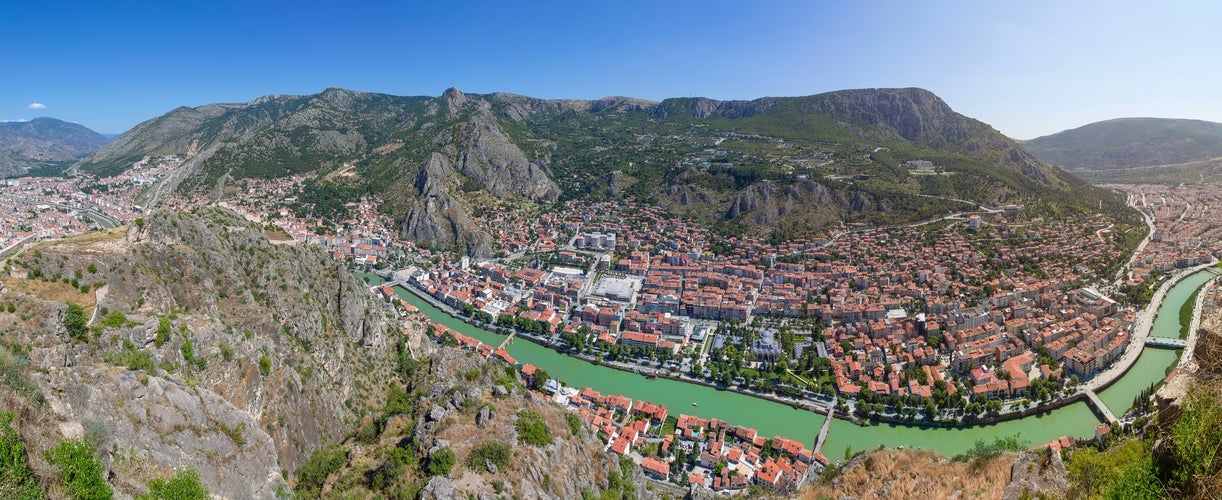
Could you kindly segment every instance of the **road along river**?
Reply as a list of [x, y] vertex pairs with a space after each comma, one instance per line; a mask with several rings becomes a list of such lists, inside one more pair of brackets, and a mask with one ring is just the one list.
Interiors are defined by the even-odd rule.
[[[586, 362], [522, 339], [513, 342], [506, 348], [519, 362], [534, 364], [571, 387], [590, 387], [605, 394], [616, 394], [666, 405], [673, 416], [682, 413], [725, 420], [732, 424], [752, 427], [767, 436], [782, 435], [811, 444], [825, 419], [823, 415], [746, 395], [662, 378], [650, 380], [640, 375]], [[882, 446], [923, 448], [951, 456], [966, 451], [977, 441], [1018, 434], [1033, 446], [1051, 441], [1061, 436], [1091, 437], [1100, 421], [1085, 403], [1079, 402], [1042, 414], [994, 424], [951, 429], [882, 424], [864, 427], [847, 421], [834, 422], [823, 453], [833, 460], [840, 459], [847, 448], [856, 451]], [[1176, 351], [1146, 348], [1134, 366], [1121, 378], [1099, 394], [1115, 414], [1124, 414], [1139, 391], [1165, 378], [1165, 370], [1177, 360]], [[1213, 275], [1204, 270], [1182, 280], [1171, 289], [1161, 305], [1151, 336], [1179, 337], [1178, 315], [1180, 308], [1192, 293]], [[472, 326], [440, 310], [406, 289], [396, 288], [397, 295], [418, 308], [433, 320], [493, 346], [499, 345], [506, 336]]]

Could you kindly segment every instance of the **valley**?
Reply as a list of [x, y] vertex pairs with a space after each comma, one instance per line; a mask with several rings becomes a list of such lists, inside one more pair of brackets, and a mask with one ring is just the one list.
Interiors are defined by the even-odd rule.
[[[191, 425], [229, 435], [251, 472], [266, 471], [271, 479], [255, 489], [241, 489], [215, 454], [192, 459], [203, 483], [238, 496], [270, 497], [289, 490], [325, 495], [359, 492], [517, 492], [559, 497], [616, 490], [793, 492], [879, 445], [963, 454], [1004, 435], [1028, 446], [1066, 447], [1146, 423], [1151, 415], [1142, 401], [1179, 360], [1177, 317], [1222, 253], [1214, 211], [1221, 202], [1215, 185], [1085, 185], [916, 88], [850, 91], [794, 99], [545, 101], [509, 95], [468, 96], [452, 88], [439, 98], [403, 98], [331, 89], [322, 94], [175, 110], [120, 137], [61, 177], [18, 177], [0, 187], [9, 269], [5, 294], [86, 307], [94, 333], [76, 364], [54, 369], [36, 335], [7, 340], [51, 376], [31, 375], [36, 386], [71, 392], [61, 425], [102, 426], [130, 450], [108, 459], [166, 461], [138, 450], [152, 446], [133, 413], [117, 421], [87, 409], [101, 404], [122, 405], [146, 386], [159, 395], [179, 391], [229, 409]], [[496, 438], [482, 409], [514, 419], [537, 411], [555, 437], [591, 453], [552, 459], [556, 468], [587, 471], [558, 482], [535, 469], [506, 483], [502, 458], [453, 469], [438, 464], [488, 453], [530, 456], [555, 444]], [[123, 472], [128, 493], [158, 475], [138, 467]], [[921, 117], [920, 125], [875, 114], [877, 105]], [[218, 358], [238, 372], [210, 370]], [[814, 435], [831, 423], [826, 443]]]

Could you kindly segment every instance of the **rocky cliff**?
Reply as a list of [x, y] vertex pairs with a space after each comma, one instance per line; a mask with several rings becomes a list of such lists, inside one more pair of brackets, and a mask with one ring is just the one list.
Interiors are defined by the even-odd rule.
[[[40, 244], [13, 258], [5, 272], [0, 310], [0, 405], [16, 414], [15, 425], [43, 487], [54, 496], [61, 493], [60, 472], [40, 457], [62, 439], [85, 439], [95, 449], [109, 483], [122, 496], [145, 494], [149, 483], [182, 469], [197, 470], [201, 483], [215, 495], [230, 498], [278, 498], [296, 491], [311, 495], [421, 492], [427, 498], [501, 494], [535, 498], [575, 498], [587, 493], [645, 491], [640, 470], [604, 452], [592, 429], [569, 420], [567, 411], [535, 399], [524, 388], [514, 368], [427, 340], [422, 320], [396, 321], [390, 308], [323, 252], [307, 247], [271, 244], [261, 231], [229, 211], [209, 208], [191, 214], [157, 213], [127, 228]], [[545, 443], [524, 443], [519, 419], [533, 419], [550, 436]], [[467, 458], [492, 446], [509, 452], [482, 462]], [[443, 472], [433, 463], [449, 452], [457, 461]]]
[[463, 206], [451, 195], [451, 189], [455, 189], [455, 173], [448, 159], [439, 153], [433, 153], [419, 172], [413, 187], [416, 191], [413, 202], [402, 222], [401, 237], [440, 248], [454, 248], [473, 256], [491, 256], [491, 237], [477, 226]]
[[[486, 360], [454, 348], [432, 348], [406, 384], [407, 398], [416, 403], [410, 408], [395, 404], [395, 396], [388, 397], [389, 407], [368, 419], [353, 437], [331, 452], [336, 457], [326, 469], [310, 468], [310, 475], [301, 479], [323, 497], [362, 497], [418, 491], [426, 499], [521, 497], [559, 499], [579, 498], [606, 492], [618, 498], [625, 493], [651, 498], [640, 468], [605, 451], [594, 430], [582, 422], [570, 423], [569, 413], [526, 392], [516, 377], [516, 370], [496, 360]], [[526, 442], [522, 435], [522, 418], [546, 427], [549, 437], [544, 444]], [[448, 467], [434, 467], [445, 456]]]
[[[6, 341], [21, 348], [34, 371], [32, 377], [63, 436], [92, 435], [115, 476], [115, 484], [136, 494], [153, 472], [180, 467], [194, 468], [212, 491], [232, 497], [273, 497], [277, 489], [288, 489], [280, 473], [297, 469], [313, 451], [348, 434], [371, 402], [383, 396], [380, 386], [394, 369], [397, 353], [405, 349], [389, 310], [327, 255], [313, 248], [271, 245], [260, 230], [225, 210], [207, 210], [198, 214], [156, 214], [129, 229], [40, 245], [16, 258], [6, 281], [5, 299], [27, 305], [21, 314], [0, 313], [0, 321], [7, 321]], [[67, 326], [64, 302], [81, 304], [92, 319], [87, 331], [74, 333]]]
[[821, 479], [800, 489], [797, 496], [801, 498], [1003, 498], [1058, 498], [1064, 496], [1069, 486], [1067, 479], [1068, 473], [1059, 453], [1045, 449], [960, 460], [953, 460], [928, 451], [879, 449], [860, 454], [840, 465], [832, 465]]

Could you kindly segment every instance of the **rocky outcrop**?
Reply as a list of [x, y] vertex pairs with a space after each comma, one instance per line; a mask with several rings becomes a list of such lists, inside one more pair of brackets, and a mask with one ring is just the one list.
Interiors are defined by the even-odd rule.
[[931, 92], [914, 88], [845, 90], [798, 98], [764, 98], [748, 101], [719, 101], [706, 98], [682, 98], [666, 99], [652, 109], [651, 114], [658, 118], [685, 116], [700, 119], [712, 117], [735, 119], [747, 118], [783, 109], [803, 114], [816, 114], [830, 116], [844, 121], [847, 128], [856, 129], [866, 137], [874, 139], [886, 139], [873, 130], [861, 127], [865, 125], [874, 128], [882, 127], [900, 138], [929, 144], [935, 148], [965, 140], [970, 136], [971, 120], [953, 112], [947, 104]]
[[667, 193], [669, 199], [681, 206], [714, 204], [715, 200], [708, 193], [694, 186], [688, 185], [673, 185], [668, 188]]
[[196, 215], [155, 213], [125, 234], [49, 244], [15, 264], [19, 269], [36, 265], [50, 274], [80, 275], [84, 281], [103, 285], [104, 294], [98, 294], [99, 321], [106, 311], [125, 314], [122, 326], [100, 326], [95, 342], [73, 345], [65, 339], [44, 346], [31, 337], [30, 361], [52, 367], [85, 367], [104, 363], [139, 367], [153, 378], [161, 378], [206, 401], [214, 397], [248, 416], [236, 421], [226, 409], [216, 421], [269, 435], [277, 468], [293, 471], [316, 449], [349, 433], [357, 420], [358, 403], [382, 396], [381, 384], [393, 368], [393, 357], [404, 337], [391, 329], [392, 312], [328, 255], [314, 248], [270, 244], [260, 229], [224, 209], [207, 209]]
[[453, 197], [447, 184], [454, 182], [455, 173], [448, 159], [439, 153], [433, 153], [418, 173], [413, 187], [416, 191], [415, 199], [403, 220], [400, 232], [401, 237], [437, 248], [456, 248], [469, 255], [481, 257], [491, 256], [491, 237], [477, 225], [459, 201]]
[[[387, 467], [385, 457], [395, 449], [410, 448], [417, 457], [435, 457], [453, 452], [457, 463], [448, 473], [408, 472], [397, 479], [402, 482], [374, 486], [332, 482], [330, 488], [322, 491], [323, 496], [375, 496], [384, 488], [392, 491], [407, 482], [419, 486], [423, 498], [526, 498], [559, 499], [579, 498], [611, 488], [613, 473], [633, 484], [638, 498], [653, 498], [640, 468], [632, 464], [623, 474], [618, 456], [605, 452], [594, 430], [583, 424], [573, 433], [567, 421], [568, 412], [554, 404], [537, 399], [515, 382], [511, 390], [503, 387], [508, 370], [500, 361], [480, 358], [455, 348], [440, 348], [426, 359], [407, 384], [413, 394], [419, 395], [408, 412], [387, 417], [384, 424], [370, 427], [383, 429], [381, 435], [367, 439], [364, 444], [351, 441], [344, 444], [349, 453], [346, 465], [331, 476], [337, 478], [372, 474]], [[542, 447], [519, 441], [517, 419], [526, 412], [537, 413], [553, 438]], [[511, 458], [503, 461], [470, 459], [470, 454], [479, 447], [498, 443], [510, 447]]]
[[[735, 198], [725, 214], [726, 218], [736, 218], [743, 215], [749, 215], [752, 221], [761, 225], [771, 225], [779, 219], [799, 209], [816, 209], [836, 202], [835, 196], [824, 186], [810, 181], [803, 181], [782, 187], [770, 182], [760, 182], [741, 191]], [[871, 209], [863, 203], [855, 201], [853, 207], [857, 212]]]
[[550, 178], [545, 166], [541, 163], [528, 161], [525, 155], [503, 132], [490, 112], [483, 110], [474, 114], [466, 125], [464, 142], [459, 146], [455, 164], [458, 171], [477, 182], [492, 194], [499, 197], [514, 195], [533, 200], [553, 200], [559, 195], [559, 189]]
[[601, 195], [613, 198], [621, 198], [626, 192], [637, 180], [621, 171], [617, 170], [600, 177], [592, 182], [588, 188], [588, 192], [593, 195]]
[[904, 139], [927, 144], [935, 148], [964, 141], [971, 135], [972, 121], [954, 111], [941, 99], [927, 90], [915, 88], [900, 88], [896, 89], [867, 89], [839, 91], [820, 95], [813, 99], [809, 111], [841, 117], [851, 122], [860, 123], [893, 131]]
[[109, 460], [116, 485], [142, 485], [148, 478], [134, 476], [127, 463], [136, 462], [176, 468], [189, 467], [199, 471], [201, 479], [213, 493], [230, 498], [277, 498], [277, 491], [289, 491], [278, 463], [276, 446], [251, 413], [235, 407], [217, 394], [182, 382], [137, 372], [83, 366], [70, 370], [58, 369], [50, 372], [52, 407], [62, 409], [61, 417], [83, 423]]
[[1036, 450], [1019, 453], [1015, 458], [1011, 471], [1010, 481], [1004, 489], [1002, 498], [1006, 500], [1017, 500], [1021, 498], [1061, 498], [1069, 487], [1068, 472], [1059, 452], [1046, 447]]
[[776, 105], [777, 100], [773, 98], [764, 98], [748, 101], [721, 101], [700, 97], [698, 98], [675, 98], [665, 99], [651, 110], [651, 115], [657, 118], [668, 118], [678, 116], [688, 116], [699, 119], [714, 117], [729, 118], [733, 119], [750, 117], [764, 113]]
[[1010, 454], [964, 461], [953, 461], [929, 451], [911, 449], [905, 450], [878, 449], [861, 454], [837, 467], [834, 463], [832, 472], [825, 475], [831, 480], [812, 481], [805, 484], [799, 492], [800, 498], [1001, 498], [1004, 490], [1009, 481], [1014, 457]]

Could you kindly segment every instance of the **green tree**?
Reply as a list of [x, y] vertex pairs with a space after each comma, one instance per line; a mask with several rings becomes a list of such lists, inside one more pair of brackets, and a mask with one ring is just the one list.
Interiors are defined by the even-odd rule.
[[545, 388], [546, 381], [552, 377], [542, 368], [538, 368], [531, 379], [530, 388], [536, 391], [542, 392]]
[[325, 483], [327, 478], [342, 467], [346, 459], [346, 452], [339, 446], [333, 445], [321, 449], [314, 453], [298, 471], [298, 485], [295, 491], [304, 498], [312, 498], [318, 495]]
[[531, 410], [524, 410], [518, 414], [518, 420], [516, 424], [520, 441], [524, 443], [540, 447], [545, 446], [551, 442], [551, 431], [542, 417], [538, 412]]
[[507, 444], [501, 441], [495, 440], [490, 440], [479, 443], [470, 451], [465, 462], [468, 467], [478, 472], [492, 472], [488, 465], [490, 463], [494, 465], [498, 470], [504, 470], [512, 465], [512, 448]]
[[159, 318], [158, 327], [156, 331], [155, 341], [155, 345], [159, 347], [163, 346], [169, 339], [171, 331], [171, 321], [167, 318], [163, 317]]
[[566, 423], [570, 430], [573, 435], [577, 435], [580, 430], [582, 426], [582, 421], [580, 417], [575, 413], [569, 412], [566, 416]]
[[72, 340], [83, 342], [88, 340], [88, 328], [87, 323], [88, 321], [82, 308], [74, 303], [68, 303], [66, 312], [63, 319], [63, 323], [66, 330]]
[[457, 460], [453, 451], [449, 447], [443, 448], [429, 455], [426, 471], [429, 475], [442, 475], [447, 474], [451, 471]]

